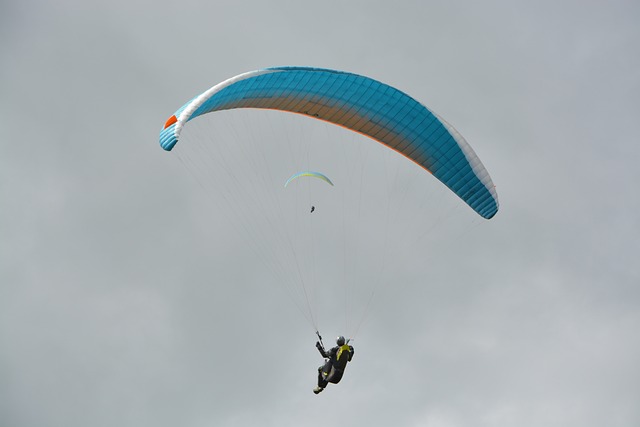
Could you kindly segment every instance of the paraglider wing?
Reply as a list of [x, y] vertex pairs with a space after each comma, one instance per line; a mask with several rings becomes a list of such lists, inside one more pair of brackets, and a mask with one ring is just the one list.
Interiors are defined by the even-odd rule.
[[298, 178], [303, 177], [314, 177], [326, 182], [332, 186], [334, 185], [330, 179], [325, 175], [321, 173], [317, 172], [305, 171], [304, 172], [300, 172], [293, 175], [285, 182], [284, 187], [286, 188], [289, 184], [290, 183]]
[[171, 150], [177, 143], [182, 129], [189, 120], [210, 112], [239, 108], [252, 108], [271, 109], [298, 113], [336, 124], [368, 136], [405, 156], [431, 173], [456, 194], [481, 216], [488, 219], [495, 215], [499, 206], [496, 192], [490, 176], [471, 147], [455, 129], [417, 101], [399, 90], [370, 78], [350, 73], [326, 69], [302, 67], [275, 67], [245, 73], [220, 83], [188, 102], [169, 118], [160, 134], [160, 144], [166, 150]]

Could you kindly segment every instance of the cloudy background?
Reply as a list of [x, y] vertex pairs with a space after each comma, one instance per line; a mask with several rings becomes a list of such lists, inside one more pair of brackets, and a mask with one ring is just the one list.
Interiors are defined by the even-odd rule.
[[[637, 122], [640, 111], [640, 7], [634, 1], [321, 1], [27, 1], [0, 4], [0, 271], [0, 425], [8, 427], [49, 426], [316, 426], [339, 422], [352, 426], [640, 426], [640, 266], [640, 211]], [[356, 341], [356, 357], [342, 383], [314, 397], [314, 370], [321, 360], [314, 347], [313, 329], [277, 289], [266, 283], [270, 270], [253, 259], [234, 228], [227, 227], [175, 156], [160, 149], [156, 137], [166, 118], [189, 98], [221, 80], [258, 67], [289, 64], [320, 66], [362, 73], [395, 86], [421, 100], [455, 125], [476, 149], [497, 184], [502, 209], [492, 221], [481, 221], [429, 264], [412, 259], [397, 278], [404, 291], [379, 297]], [[340, 332], [328, 321], [326, 336]]]

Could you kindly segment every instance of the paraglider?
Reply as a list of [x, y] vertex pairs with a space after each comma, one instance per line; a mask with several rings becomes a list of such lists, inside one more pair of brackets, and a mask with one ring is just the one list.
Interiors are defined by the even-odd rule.
[[318, 368], [318, 381], [317, 386], [312, 390], [317, 395], [327, 387], [328, 383], [338, 384], [342, 378], [348, 362], [352, 360], [354, 353], [354, 349], [345, 338], [344, 336], [338, 336], [336, 340], [336, 345], [328, 351], [326, 351], [320, 340], [316, 342], [316, 347], [320, 353], [325, 359], [325, 363]]
[[[486, 169], [470, 145], [449, 123], [422, 104], [396, 88], [364, 76], [346, 72], [320, 68], [285, 66], [247, 72], [223, 81], [187, 102], [169, 117], [160, 133], [160, 146], [169, 152], [176, 146], [187, 123], [197, 117], [218, 111], [251, 108], [301, 114], [310, 118], [338, 125], [348, 130], [368, 137], [403, 156], [420, 167], [435, 177], [482, 218], [489, 219], [498, 213], [499, 205], [496, 189]], [[336, 346], [326, 352], [320, 338], [316, 345], [321, 355], [327, 359], [318, 370], [318, 384], [313, 393], [319, 394], [329, 383], [339, 383], [347, 365], [352, 360], [355, 349], [341, 335], [336, 341]], [[318, 331], [296, 250], [290, 239], [285, 235], [287, 248], [274, 254], [290, 253], [297, 267], [294, 281], [301, 283], [303, 301], [301, 311], [308, 310], [307, 320]], [[285, 188], [301, 177], [312, 177], [334, 186], [327, 176], [318, 172], [305, 171], [294, 174], [284, 183]], [[304, 203], [305, 223], [317, 223], [324, 215], [308, 216], [309, 200]], [[415, 234], [426, 227], [421, 223], [407, 222], [409, 231]], [[379, 251], [384, 265], [385, 255], [395, 255], [396, 247], [388, 244], [389, 251]], [[309, 213], [314, 213], [318, 200], [314, 199]], [[342, 229], [345, 236], [349, 230], [346, 224]], [[344, 253], [348, 254], [350, 247], [344, 244]], [[281, 186], [280, 175], [274, 187]], [[245, 151], [252, 153], [254, 148], [250, 147]], [[289, 270], [287, 262], [282, 270]], [[302, 245], [314, 249], [314, 245]], [[263, 251], [270, 255], [275, 251]]]
[[[285, 182], [284, 186], [285, 188], [293, 181], [301, 177], [313, 177], [321, 180], [333, 186], [334, 186], [333, 182], [325, 175], [321, 173], [317, 172], [307, 171], [303, 171], [305, 172], [300, 172], [293, 175]], [[315, 206], [311, 206], [310, 213], [313, 213], [315, 210]]]

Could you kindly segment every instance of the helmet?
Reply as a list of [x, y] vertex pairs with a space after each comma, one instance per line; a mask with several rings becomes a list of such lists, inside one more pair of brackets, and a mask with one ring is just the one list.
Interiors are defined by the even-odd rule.
[[336, 341], [337, 343], [337, 345], [341, 346], [345, 344], [345, 340], [344, 336], [338, 336]]

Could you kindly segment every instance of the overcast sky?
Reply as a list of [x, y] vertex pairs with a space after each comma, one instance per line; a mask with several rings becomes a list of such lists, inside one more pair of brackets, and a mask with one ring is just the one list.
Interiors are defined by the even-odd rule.
[[[0, 285], [0, 425], [8, 427], [165, 426], [317, 426], [339, 422], [351, 426], [496, 426], [640, 426], [640, 215], [638, 118], [640, 114], [640, 5], [633, 0], [343, 1], [44, 1], [2, 1], [0, 8]], [[311, 391], [321, 359], [314, 347], [314, 331], [255, 252], [278, 250], [270, 245], [250, 248], [241, 229], [224, 223], [225, 206], [213, 206], [178, 156], [160, 149], [157, 135], [165, 120], [187, 100], [218, 82], [246, 71], [277, 65], [308, 65], [345, 70], [373, 77], [409, 93], [452, 123], [476, 150], [495, 182], [502, 207], [494, 219], [473, 221], [472, 231], [435, 247], [419, 240], [396, 269], [398, 275], [377, 294], [355, 342], [356, 354], [341, 383], [316, 396]], [[321, 304], [325, 341], [343, 331]], [[322, 239], [317, 251], [332, 251]]]

